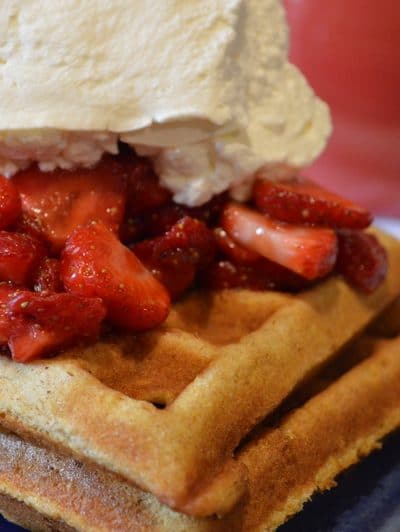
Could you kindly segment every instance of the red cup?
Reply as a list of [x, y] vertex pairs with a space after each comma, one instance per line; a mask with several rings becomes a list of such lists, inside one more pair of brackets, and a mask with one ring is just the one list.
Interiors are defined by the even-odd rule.
[[285, 0], [291, 32], [291, 59], [303, 71], [318, 95], [328, 103], [331, 108], [334, 127], [334, 132], [326, 151], [313, 166], [304, 173], [329, 188], [363, 204], [378, 214], [400, 217], [400, 0]]

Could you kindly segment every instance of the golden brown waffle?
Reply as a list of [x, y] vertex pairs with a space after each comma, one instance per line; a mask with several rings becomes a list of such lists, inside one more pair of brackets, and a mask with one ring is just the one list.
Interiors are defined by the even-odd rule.
[[[290, 393], [333, 357], [400, 293], [400, 245], [393, 239], [381, 236], [390, 256], [390, 270], [385, 284], [369, 297], [359, 295], [340, 279], [334, 278], [300, 296], [240, 291], [228, 291], [215, 294], [194, 294], [176, 306], [165, 327], [136, 338], [111, 340], [83, 350], [74, 350], [61, 357], [20, 366], [4, 357], [0, 359], [0, 405], [1, 425], [43, 449], [47, 447], [88, 462], [87, 468], [104, 468], [115, 482], [114, 473], [125, 479], [124, 490], [133, 490], [139, 498], [180, 520], [184, 518], [158, 505], [154, 497], [134, 488], [133, 484], [155, 495], [159, 500], [180, 511], [200, 517], [228, 513], [252, 486], [247, 477], [252, 464], [247, 459], [233, 460], [233, 452], [254, 426], [275, 410]], [[187, 519], [197, 527], [200, 522], [215, 527], [220, 521]]]
[[358, 342], [347, 352], [354, 359], [368, 357], [342, 376], [337, 378], [302, 406], [292, 411], [273, 426], [261, 428], [237, 454], [237, 460], [248, 469], [249, 490], [246, 496], [234, 510], [222, 518], [193, 518], [175, 512], [160, 504], [154, 496], [145, 493], [110, 472], [27, 442], [12, 434], [0, 433], [0, 509], [7, 517], [32, 530], [48, 531], [61, 530], [135, 532], [213, 532], [217, 531], [242, 532], [273, 530], [300, 509], [315, 491], [330, 488], [337, 474], [377, 447], [380, 439], [386, 434], [400, 425], [400, 339], [388, 341], [367, 339]]

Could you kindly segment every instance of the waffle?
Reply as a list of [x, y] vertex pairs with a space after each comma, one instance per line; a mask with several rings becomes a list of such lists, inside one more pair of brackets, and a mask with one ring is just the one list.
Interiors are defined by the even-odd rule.
[[0, 508], [8, 518], [33, 530], [128, 531], [168, 531], [184, 532], [273, 530], [295, 512], [299, 511], [314, 491], [332, 488], [336, 475], [379, 446], [379, 440], [400, 424], [400, 338], [391, 341], [363, 337], [344, 354], [353, 360], [368, 357], [338, 378], [328, 374], [327, 382], [319, 378], [315, 384], [323, 387], [322, 391], [272, 425], [264, 424], [236, 454], [236, 458], [248, 471], [248, 493], [241, 503], [223, 518], [195, 518], [177, 513], [159, 503], [153, 495], [147, 494], [115, 475], [95, 466], [28, 442], [13, 434], [0, 432]]
[[[253, 530], [262, 525], [272, 529], [297, 509], [315, 489], [327, 487], [338, 472], [355, 461], [360, 454], [370, 451], [382, 436], [399, 424], [399, 368], [394, 353], [400, 348], [397, 340], [374, 346], [374, 355], [287, 416], [280, 426], [261, 435], [250, 432], [257, 424], [284, 408], [288, 396], [301, 389], [313, 389], [314, 377], [400, 293], [400, 245], [392, 238], [379, 235], [389, 252], [390, 266], [386, 282], [369, 297], [359, 295], [340, 279], [335, 277], [301, 295], [228, 291], [211, 294], [192, 294], [176, 306], [162, 329], [133, 338], [111, 338], [86, 349], [74, 349], [59, 357], [26, 365], [15, 364], [6, 357], [0, 358], [0, 403], [3, 470], [1, 484], [4, 512], [25, 525], [41, 519], [78, 530]], [[392, 364], [393, 386], [383, 370]], [[359, 412], [364, 412], [360, 424], [352, 422]], [[369, 418], [366, 406], [373, 404], [373, 414]], [[65, 472], [70, 480], [59, 482]]]

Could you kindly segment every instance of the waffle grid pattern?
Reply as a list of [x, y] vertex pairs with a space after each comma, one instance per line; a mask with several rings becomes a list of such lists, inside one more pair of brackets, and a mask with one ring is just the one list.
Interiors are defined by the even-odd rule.
[[163, 328], [139, 337], [111, 339], [84, 350], [75, 349], [61, 357], [28, 365], [18, 365], [4, 357], [0, 359], [0, 404], [1, 426], [27, 439], [102, 467], [155, 496], [171, 508], [200, 518], [228, 513], [249, 489], [247, 464], [233, 458], [235, 449], [255, 425], [276, 409], [289, 394], [327, 363], [400, 293], [400, 245], [390, 238], [381, 236], [389, 252], [391, 268], [385, 284], [370, 297], [361, 296], [336, 277], [300, 296], [240, 291], [215, 294], [193, 294], [177, 305]]

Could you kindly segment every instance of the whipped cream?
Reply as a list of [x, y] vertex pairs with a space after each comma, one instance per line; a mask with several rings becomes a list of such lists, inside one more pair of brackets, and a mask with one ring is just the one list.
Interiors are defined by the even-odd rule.
[[138, 152], [151, 157], [163, 184], [173, 192], [176, 201], [192, 205], [204, 203], [213, 195], [228, 189], [236, 199], [246, 199], [256, 171], [264, 166], [274, 175], [291, 173], [313, 161], [324, 147], [331, 128], [328, 109], [315, 95], [297, 69], [288, 62], [288, 32], [282, 4], [277, 0], [164, 0], [156, 5], [142, 0], [85, 0], [42, 1], [39, 16], [37, 0], [2, 0], [0, 7], [0, 171], [9, 176], [36, 160], [44, 171], [59, 167], [89, 166], [96, 163], [104, 152], [116, 153], [118, 139], [130, 143]]

